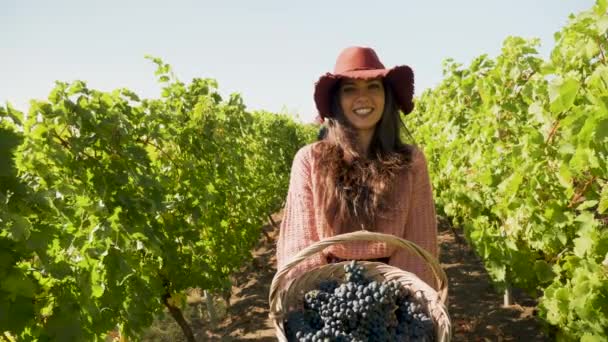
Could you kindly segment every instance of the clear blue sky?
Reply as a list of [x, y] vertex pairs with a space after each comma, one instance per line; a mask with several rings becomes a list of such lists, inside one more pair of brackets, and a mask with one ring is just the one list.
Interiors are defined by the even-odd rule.
[[466, 64], [479, 54], [497, 55], [504, 39], [510, 35], [541, 38], [543, 55], [547, 56], [554, 44], [553, 34], [567, 22], [568, 15], [590, 8], [594, 0], [444, 0], [358, 1], [354, 0], [294, 1], [119, 0], [94, 1], [86, 0], [0, 0], [0, 103], [10, 102], [19, 109], [27, 110], [29, 99], [47, 97], [55, 81], [85, 80], [91, 88], [103, 90], [126, 87], [145, 97], [158, 97], [159, 87], [153, 74], [156, 67], [143, 56], [151, 53], [172, 65], [179, 78], [187, 82], [196, 77], [209, 77], [218, 80], [222, 95], [239, 92], [250, 110], [259, 109], [296, 114], [305, 122], [312, 121], [316, 114], [312, 95], [314, 83], [321, 74], [332, 70], [337, 55], [342, 48], [352, 45], [362, 45], [374, 47], [385, 65], [408, 64], [415, 70], [417, 94], [442, 80], [441, 63], [447, 56]]

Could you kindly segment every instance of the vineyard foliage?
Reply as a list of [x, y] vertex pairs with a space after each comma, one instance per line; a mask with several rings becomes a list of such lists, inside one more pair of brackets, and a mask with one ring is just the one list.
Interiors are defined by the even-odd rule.
[[179, 306], [175, 299], [188, 288], [199, 287], [213, 292], [229, 287], [229, 276], [247, 260], [268, 216], [279, 208], [286, 195], [291, 160], [299, 148], [314, 138], [315, 128], [297, 123], [288, 116], [262, 112], [247, 112], [240, 95], [234, 94], [223, 100], [213, 79], [193, 79], [189, 85], [177, 80], [170, 67], [158, 58], [149, 57], [157, 66], [156, 74], [162, 87], [160, 99], [142, 99], [127, 89], [104, 92], [88, 88], [85, 82], [57, 83], [46, 101], [33, 101], [27, 116], [8, 105], [0, 108], [0, 265], [0, 330], [20, 340], [89, 341], [99, 340], [109, 331], [118, 326], [124, 335], [136, 338], [168, 304]]
[[555, 34], [556, 44], [547, 61], [537, 51], [539, 40], [510, 37], [504, 41], [501, 54], [494, 59], [482, 54], [467, 67], [450, 60], [444, 63], [444, 79], [436, 88], [424, 92], [417, 102], [417, 110], [406, 122], [424, 146], [428, 157], [439, 210], [456, 224], [462, 227], [499, 289], [516, 286], [541, 295], [539, 312], [547, 322], [559, 328], [558, 340], [604, 340], [608, 334], [608, 27], [607, 1], [599, 0], [593, 8], [570, 18], [567, 26]]

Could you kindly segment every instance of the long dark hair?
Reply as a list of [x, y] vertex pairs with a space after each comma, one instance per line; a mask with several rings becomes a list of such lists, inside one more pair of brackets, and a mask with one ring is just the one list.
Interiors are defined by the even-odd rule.
[[375, 221], [390, 208], [389, 198], [398, 174], [410, 166], [413, 145], [404, 142], [413, 143], [413, 139], [402, 121], [392, 88], [384, 81], [385, 97], [385, 104], [382, 116], [375, 128], [367, 156], [362, 154], [357, 145], [357, 133], [346, 117], [341, 108], [338, 94], [339, 84], [332, 93], [332, 117], [327, 119], [327, 136], [315, 146], [316, 159], [318, 163], [317, 167], [320, 173], [323, 192], [320, 197], [320, 204], [324, 209], [326, 224], [324, 230], [327, 235], [339, 234], [360, 229], [375, 230]]

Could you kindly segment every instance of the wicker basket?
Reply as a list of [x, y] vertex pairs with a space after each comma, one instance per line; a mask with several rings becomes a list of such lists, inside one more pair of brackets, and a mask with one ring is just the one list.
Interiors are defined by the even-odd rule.
[[299, 252], [292, 260], [276, 273], [272, 281], [269, 295], [270, 311], [270, 317], [273, 321], [278, 339], [282, 342], [287, 341], [283, 322], [287, 313], [302, 306], [304, 294], [313, 289], [323, 280], [332, 279], [343, 281], [344, 277], [344, 265], [349, 261], [324, 265], [310, 270], [296, 278], [283, 289], [281, 285], [289, 271], [302, 261], [332, 245], [346, 243], [354, 241], [370, 241], [383, 242], [407, 250], [421, 257], [431, 268], [439, 286], [439, 291], [437, 291], [412, 273], [400, 269], [383, 263], [362, 261], [358, 263], [364, 267], [368, 277], [378, 281], [387, 280], [396, 280], [411, 292], [417, 294], [413, 297], [421, 303], [433, 321], [436, 333], [436, 342], [450, 341], [452, 332], [450, 320], [446, 305], [448, 287], [446, 275], [435, 258], [419, 246], [407, 240], [392, 235], [365, 231], [358, 231], [351, 233], [343, 234], [322, 240], [311, 245]]

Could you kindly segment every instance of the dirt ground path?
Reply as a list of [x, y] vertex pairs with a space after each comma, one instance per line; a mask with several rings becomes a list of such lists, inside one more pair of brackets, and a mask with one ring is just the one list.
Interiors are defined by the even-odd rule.
[[[502, 307], [503, 297], [493, 289], [488, 275], [481, 263], [464, 241], [463, 237], [453, 230], [447, 224], [441, 223], [439, 232], [440, 250], [440, 261], [449, 278], [449, 312], [453, 326], [453, 341], [550, 341], [544, 334], [534, 311], [535, 302], [524, 294], [515, 291], [513, 296], [515, 304], [509, 307]], [[214, 328], [208, 322], [193, 317], [191, 321], [196, 331], [197, 339], [201, 341], [260, 341], [264, 342], [277, 341], [271, 321], [268, 317], [268, 294], [270, 285], [276, 269], [275, 246], [278, 229], [269, 224], [264, 229], [264, 233], [254, 251], [252, 262], [244, 267], [235, 277], [229, 305], [223, 313], [223, 319]], [[163, 338], [162, 334], [143, 338], [147, 341], [175, 341], [177, 337], [175, 333], [168, 339]], [[275, 215], [277, 223], [281, 216]], [[174, 324], [168, 319], [166, 325]]]

